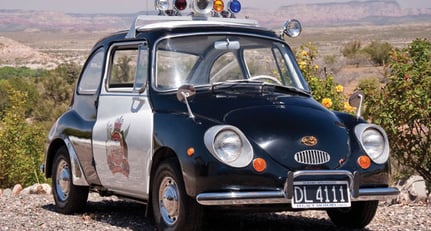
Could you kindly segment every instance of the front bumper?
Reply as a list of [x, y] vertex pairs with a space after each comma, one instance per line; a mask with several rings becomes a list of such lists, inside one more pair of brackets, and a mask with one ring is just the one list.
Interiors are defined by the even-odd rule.
[[345, 176], [349, 179], [351, 201], [361, 201], [386, 200], [394, 198], [399, 194], [399, 190], [394, 187], [366, 188], [359, 188], [359, 172], [352, 173], [348, 171], [341, 170], [327, 171], [329, 170], [320, 171], [316, 171], [305, 171], [289, 172], [284, 188], [270, 191], [241, 191], [219, 192], [207, 192], [198, 194], [196, 197], [197, 202], [202, 205], [248, 205], [271, 204], [286, 204], [291, 203], [293, 195], [293, 183], [296, 178], [302, 176]]

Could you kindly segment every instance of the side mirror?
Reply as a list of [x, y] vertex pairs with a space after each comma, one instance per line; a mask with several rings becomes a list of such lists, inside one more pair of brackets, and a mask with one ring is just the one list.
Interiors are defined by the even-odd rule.
[[301, 34], [302, 30], [302, 26], [299, 20], [293, 19], [286, 21], [281, 29], [280, 34], [280, 36], [282, 39], [284, 35], [288, 35], [286, 36], [293, 38], [297, 37]]
[[189, 97], [191, 101], [191, 98], [196, 94], [196, 90], [194, 86], [192, 85], [183, 85], [179, 87], [176, 94], [177, 98], [180, 102], [184, 102], [186, 104], [189, 115], [189, 119], [190, 118], [194, 119], [195, 117], [190, 107], [189, 102]]
[[361, 109], [364, 97], [364, 94], [361, 92], [354, 92], [349, 98], [349, 104], [352, 106], [357, 108], [356, 117], [359, 118], [360, 118], [361, 114]]

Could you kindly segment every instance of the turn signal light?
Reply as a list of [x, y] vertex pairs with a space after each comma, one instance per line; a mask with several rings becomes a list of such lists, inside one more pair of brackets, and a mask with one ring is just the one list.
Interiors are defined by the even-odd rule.
[[192, 147], [191, 147], [187, 149], [187, 154], [188, 156], [192, 156], [195, 152], [194, 148]]
[[369, 157], [365, 155], [360, 156], [357, 160], [357, 161], [360, 167], [364, 169], [368, 169], [370, 167], [371, 163], [371, 161]]
[[262, 172], [266, 170], [267, 166], [267, 165], [266, 161], [262, 158], [257, 158], [253, 160], [253, 168], [258, 172]]

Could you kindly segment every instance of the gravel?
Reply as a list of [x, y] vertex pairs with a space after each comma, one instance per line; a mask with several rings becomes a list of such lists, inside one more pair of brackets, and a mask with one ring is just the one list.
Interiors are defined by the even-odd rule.
[[[145, 205], [129, 201], [120, 200], [115, 197], [102, 198], [91, 192], [85, 212], [71, 215], [64, 215], [55, 211], [52, 195], [32, 195], [4, 196], [0, 197], [0, 230], [102, 230], [156, 230], [151, 220], [145, 217]], [[344, 230], [333, 225], [324, 211], [303, 211], [301, 212], [291, 212], [252, 214], [241, 215], [237, 214], [212, 216], [204, 225], [203, 230], [238, 230], [305, 230]], [[389, 206], [381, 204], [373, 221], [364, 230], [431, 230], [431, 204], [416, 203], [407, 205], [398, 204]]]

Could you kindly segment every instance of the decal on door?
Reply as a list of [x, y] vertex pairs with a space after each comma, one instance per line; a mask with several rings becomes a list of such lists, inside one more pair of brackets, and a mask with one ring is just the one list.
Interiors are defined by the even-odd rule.
[[128, 160], [128, 149], [126, 141], [127, 134], [129, 129], [129, 126], [125, 129], [122, 128], [124, 120], [122, 116], [115, 120], [113, 125], [110, 121], [107, 125], [107, 134], [106, 149], [107, 161], [109, 168], [113, 174], [120, 173], [127, 177], [128, 177], [130, 172]]

